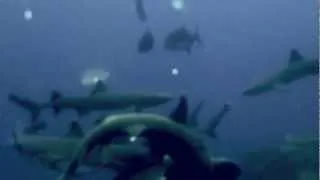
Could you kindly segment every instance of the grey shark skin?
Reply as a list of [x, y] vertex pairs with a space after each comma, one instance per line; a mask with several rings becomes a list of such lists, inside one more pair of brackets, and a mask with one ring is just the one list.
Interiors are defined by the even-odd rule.
[[[83, 137], [79, 136], [79, 133], [71, 134], [75, 130], [71, 130], [67, 134], [67, 136], [61, 137], [53, 137], [34, 134], [21, 134], [13, 133], [13, 140], [10, 145], [16, 149], [20, 154], [38, 161], [45, 165], [51, 169], [61, 171], [63, 170], [62, 164], [67, 163], [72, 159], [73, 153], [76, 149], [81, 141]], [[135, 157], [145, 157], [148, 153], [148, 149], [143, 146], [136, 144], [112, 144], [111, 146], [105, 147], [101, 149], [94, 151], [89, 155], [85, 158], [83, 162], [85, 166], [93, 168], [113, 168], [117, 171], [121, 164], [125, 164], [126, 160], [130, 161], [130, 158]]]
[[[254, 152], [247, 152], [242, 159], [242, 164], [244, 168], [244, 179], [290, 179], [295, 180], [300, 179], [300, 180], [304, 179], [313, 180], [319, 179], [318, 173], [319, 171], [319, 141], [318, 137], [315, 136], [310, 138], [308, 137], [302, 137], [297, 140], [287, 140], [279, 146], [275, 146], [267, 147], [253, 151]], [[314, 174], [314, 178], [300, 178], [303, 173]]]
[[[102, 144], [106, 146], [111, 143], [113, 138], [123, 134], [126, 130], [128, 134], [131, 127], [137, 125], [146, 127], [135, 134], [140, 138], [146, 138], [152, 155], [156, 157], [159, 161], [166, 154], [170, 157], [173, 163], [165, 173], [166, 178], [169, 180], [180, 179], [184, 176], [190, 179], [201, 179], [234, 180], [238, 178], [241, 173], [241, 171], [237, 165], [232, 162], [218, 162], [211, 159], [203, 146], [202, 141], [184, 126], [175, 122], [168, 118], [154, 114], [140, 113], [131, 113], [129, 114], [115, 115], [107, 117], [101, 124], [93, 129], [83, 140], [81, 144], [74, 153], [73, 159], [66, 170], [58, 179], [61, 180], [66, 180], [74, 173], [81, 164], [82, 160], [93, 148]], [[151, 167], [147, 165], [142, 167], [143, 169], [129, 171], [129, 176], [136, 173], [136, 171], [143, 171]], [[186, 115], [176, 116], [179, 117], [186, 117]], [[183, 149], [183, 153], [181, 153], [181, 149]]]
[[[173, 99], [173, 96], [168, 94], [154, 93], [112, 93], [106, 92], [107, 88], [102, 82], [98, 82], [95, 88], [91, 91], [89, 96], [85, 96], [63, 97], [58, 91], [53, 91], [51, 95], [51, 101], [47, 103], [37, 103], [32, 101], [28, 99], [27, 103], [20, 103], [20, 105], [27, 109], [29, 109], [32, 115], [32, 120], [36, 121], [42, 109], [47, 108], [51, 108], [54, 110], [54, 114], [57, 115], [64, 109], [75, 109], [79, 116], [84, 115], [96, 110], [123, 110], [131, 108], [134, 108], [134, 111], [139, 112], [146, 108], [150, 108], [158, 106], [167, 103]], [[10, 100], [16, 103], [13, 99], [24, 99], [14, 94], [10, 94], [9, 97]]]
[[176, 52], [181, 51], [188, 53], [186, 54], [191, 54], [191, 50], [193, 46], [196, 42], [202, 45], [202, 41], [199, 34], [197, 30], [193, 33], [189, 32], [185, 26], [184, 25], [172, 31], [165, 37], [163, 46], [165, 50]]
[[95, 95], [89, 96], [67, 97], [63, 97], [57, 92], [53, 92], [51, 102], [43, 105], [44, 107], [49, 108], [53, 108], [55, 114], [59, 114], [62, 109], [75, 109], [80, 116], [88, 113], [95, 110], [122, 110], [134, 107], [136, 112], [138, 112], [145, 108], [149, 108], [164, 104], [172, 100], [172, 96], [164, 94], [159, 94], [153, 93], [155, 94], [133, 93], [106, 93], [104, 94], [100, 93]]
[[254, 96], [262, 94], [269, 92], [273, 90], [277, 90], [277, 86], [286, 85], [291, 83], [309, 76], [314, 76], [319, 74], [319, 61], [317, 60], [305, 60], [296, 49], [292, 49], [290, 52], [290, 58], [289, 56], [288, 66], [281, 70], [281, 71], [270, 77], [264, 81], [246, 90], [242, 93], [245, 96]]
[[190, 128], [190, 129], [194, 130], [200, 134], [204, 134], [207, 137], [213, 138], [217, 138], [216, 128], [217, 130], [217, 128], [225, 117], [230, 111], [231, 109], [231, 105], [229, 104], [224, 104], [220, 109], [214, 116], [210, 118], [208, 123], [205, 129], [200, 129], [199, 126], [199, 121], [198, 117], [200, 112], [203, 107], [204, 101], [202, 101], [196, 106], [192, 112], [188, 115], [189, 108], [188, 101], [187, 97], [183, 96], [181, 96], [179, 100], [179, 103], [169, 116], [172, 120], [180, 124], [185, 125], [186, 125], [186, 128]]

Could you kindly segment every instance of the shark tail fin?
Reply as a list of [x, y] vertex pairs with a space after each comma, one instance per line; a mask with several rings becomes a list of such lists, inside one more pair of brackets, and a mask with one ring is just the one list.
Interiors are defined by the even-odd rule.
[[36, 122], [40, 114], [42, 107], [41, 109], [41, 105], [31, 100], [24, 98], [18, 96], [12, 93], [8, 95], [9, 102], [10, 101], [19, 106], [25, 109], [30, 112], [31, 116], [31, 120], [32, 122]]
[[204, 47], [204, 45], [201, 37], [199, 33], [198, 26], [195, 28], [195, 31], [193, 35], [194, 41], [198, 43], [200, 45], [198, 46]]
[[231, 109], [231, 105], [229, 104], [224, 104], [223, 106], [217, 114], [211, 118], [210, 117], [209, 123], [207, 127], [207, 129], [205, 129], [205, 133], [209, 136], [214, 138], [217, 137], [216, 133], [216, 129], [220, 124], [222, 120], [227, 114], [230, 110]]
[[52, 104], [53, 111], [55, 116], [57, 116], [61, 111], [61, 110], [57, 105], [56, 106], [54, 102], [62, 98], [63, 97], [61, 93], [57, 91], [56, 92], [55, 90], [51, 92], [51, 96], [50, 101]]

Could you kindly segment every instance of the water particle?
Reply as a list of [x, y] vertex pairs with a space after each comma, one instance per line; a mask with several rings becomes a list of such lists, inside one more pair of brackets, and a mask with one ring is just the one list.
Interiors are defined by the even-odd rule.
[[179, 70], [177, 68], [173, 68], [171, 71], [171, 74], [175, 76], [177, 76], [179, 74]]
[[26, 9], [24, 12], [24, 16], [25, 20], [29, 21], [33, 18], [33, 14], [31, 10], [32, 9]]

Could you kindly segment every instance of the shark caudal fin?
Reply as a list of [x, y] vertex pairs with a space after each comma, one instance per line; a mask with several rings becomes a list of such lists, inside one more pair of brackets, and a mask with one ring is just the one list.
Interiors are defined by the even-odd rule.
[[204, 130], [205, 134], [213, 138], [217, 138], [216, 129], [220, 124], [222, 120], [227, 114], [231, 109], [231, 106], [228, 104], [224, 104], [223, 106], [217, 114], [211, 118], [210, 117], [209, 123], [206, 129]]
[[193, 110], [190, 115], [188, 119], [189, 119], [188, 125], [192, 126], [193, 127], [198, 127], [199, 115], [199, 114], [202, 109], [205, 102], [203, 99]]
[[8, 95], [8, 98], [11, 103], [12, 102], [20, 107], [24, 108], [25, 109], [30, 112], [31, 116], [31, 120], [32, 122], [36, 122], [40, 114], [42, 108], [41, 105], [33, 101], [26, 98], [23, 98], [16, 95], [12, 93]]
[[53, 111], [55, 116], [56, 116], [61, 112], [61, 108], [58, 107], [55, 103], [55, 102], [63, 97], [61, 93], [57, 91], [56, 92], [55, 90], [51, 92], [50, 102], [52, 105]]
[[93, 89], [91, 90], [90, 95], [91, 96], [103, 93], [106, 93], [108, 89], [107, 85], [101, 80], [98, 80]]
[[169, 118], [170, 118], [174, 121], [178, 123], [185, 124], [187, 123], [188, 115], [188, 101], [186, 97], [185, 96], [181, 96], [179, 99], [179, 103], [175, 109], [170, 113]]
[[288, 62], [289, 66], [290, 64], [300, 62], [304, 60], [304, 59], [303, 57], [297, 49], [292, 49], [291, 48]]

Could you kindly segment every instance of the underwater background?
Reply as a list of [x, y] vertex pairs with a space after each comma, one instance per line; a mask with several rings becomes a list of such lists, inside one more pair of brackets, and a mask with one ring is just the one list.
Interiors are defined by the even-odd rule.
[[[192, 107], [202, 100], [207, 101], [200, 118], [207, 119], [219, 110], [222, 104], [228, 102], [232, 104], [232, 110], [218, 129], [219, 140], [206, 140], [213, 152], [236, 159], [238, 154], [265, 146], [280, 144], [286, 135], [291, 134], [295, 136], [318, 136], [318, 80], [313, 77], [309, 77], [291, 84], [283, 91], [273, 92], [255, 97], [241, 97], [241, 93], [244, 89], [287, 65], [289, 49], [296, 48], [307, 58], [318, 57], [318, 1], [284, 0], [244, 0], [240, 1], [230, 0], [185, 0], [185, 10], [181, 12], [173, 11], [169, 1], [145, 0], [145, 7], [148, 13], [148, 25], [155, 37], [156, 43], [154, 50], [147, 54], [137, 54], [136, 44], [145, 27], [136, 19], [133, 2], [121, 0], [0, 0], [0, 129], [0, 137], [2, 144], [6, 144], [17, 121], [24, 121], [29, 118], [29, 114], [8, 102], [7, 95], [12, 92], [41, 102], [48, 101], [52, 90], [58, 90], [64, 94], [73, 95], [86, 94], [89, 90], [81, 85], [80, 80], [84, 70], [92, 68], [101, 68], [111, 73], [108, 83], [112, 91], [121, 92], [139, 91], [148, 92], [168, 92], [176, 95], [187, 94]], [[57, 173], [52, 172], [41, 166], [32, 164], [10, 149], [2, 149], [0, 156], [1, 179], [55, 179]], [[191, 54], [166, 52], [161, 45], [166, 34], [172, 29], [185, 23], [190, 29], [198, 26], [205, 48], [195, 48]], [[60, 135], [66, 132], [67, 119], [77, 119], [75, 112], [67, 111], [55, 119], [49, 109], [40, 116], [50, 123], [47, 133], [51, 135]], [[175, 107], [175, 102], [145, 111], [167, 114]], [[23, 17], [23, 12], [27, 7], [33, 10], [33, 19], [27, 22]], [[80, 119], [83, 127], [89, 127], [93, 114]], [[173, 76], [170, 70], [175, 67], [179, 69], [179, 75]]]

